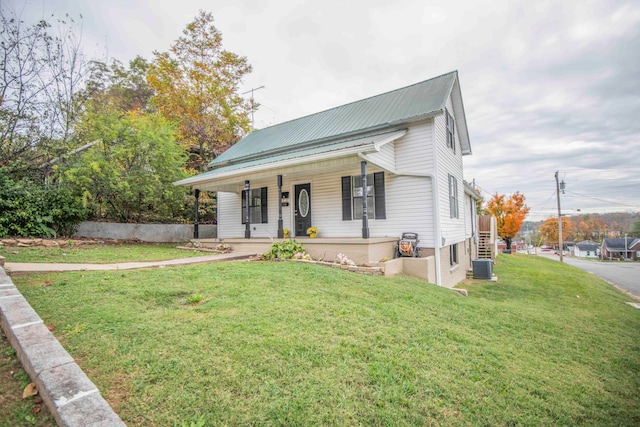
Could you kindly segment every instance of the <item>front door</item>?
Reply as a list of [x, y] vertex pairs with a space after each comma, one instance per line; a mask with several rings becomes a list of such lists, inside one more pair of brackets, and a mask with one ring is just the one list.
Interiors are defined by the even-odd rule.
[[294, 215], [295, 221], [295, 237], [307, 236], [307, 229], [312, 226], [311, 219], [311, 208], [310, 185], [309, 183], [305, 184], [295, 185]]

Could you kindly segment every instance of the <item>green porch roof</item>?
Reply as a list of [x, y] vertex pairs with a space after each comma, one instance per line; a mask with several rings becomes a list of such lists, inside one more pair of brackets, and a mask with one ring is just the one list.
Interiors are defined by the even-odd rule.
[[431, 115], [445, 108], [447, 100], [457, 79], [457, 70], [443, 75], [409, 86], [300, 118], [252, 132], [210, 163], [210, 167], [216, 168], [277, 155], [292, 150], [299, 150], [335, 139], [396, 125]]

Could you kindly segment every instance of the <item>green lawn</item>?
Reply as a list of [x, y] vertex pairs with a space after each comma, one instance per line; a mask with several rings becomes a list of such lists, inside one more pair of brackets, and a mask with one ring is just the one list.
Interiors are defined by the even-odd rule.
[[55, 420], [39, 396], [30, 397], [26, 399], [22, 398], [23, 389], [32, 381], [22, 368], [14, 350], [10, 345], [4, 334], [0, 333], [0, 426], [5, 427], [33, 426], [40, 427], [52, 427], [56, 425]]
[[177, 249], [175, 244], [156, 244], [148, 243], [143, 244], [101, 245], [89, 245], [72, 247], [50, 248], [34, 248], [0, 247], [0, 256], [5, 257], [5, 262], [31, 262], [54, 263], [108, 263], [138, 261], [153, 261], [209, 255], [211, 253]]
[[625, 304], [627, 298], [590, 274], [541, 257], [501, 256], [495, 269], [499, 282], [468, 281], [468, 298], [413, 278], [384, 279], [301, 263], [235, 262], [117, 273], [90, 272], [24, 276], [13, 279], [24, 295], [86, 372], [129, 426], [167, 426], [201, 422], [206, 425], [405, 425], [464, 426], [569, 425], [622, 426], [640, 425], [640, 311]]

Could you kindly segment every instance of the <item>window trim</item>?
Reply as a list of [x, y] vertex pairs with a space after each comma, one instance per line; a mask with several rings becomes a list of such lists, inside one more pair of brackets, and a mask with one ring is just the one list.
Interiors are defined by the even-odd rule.
[[[249, 224], [264, 224], [268, 223], [268, 200], [267, 195], [268, 191], [268, 187], [262, 187], [258, 188], [254, 188], [250, 189], [249, 206]], [[242, 200], [241, 205], [241, 223], [246, 224], [245, 218], [246, 200], [246, 190], [242, 190], [241, 195]], [[251, 221], [251, 208], [257, 208], [260, 207], [260, 222], [255, 221]], [[252, 204], [255, 199], [260, 199], [260, 205]]]
[[[371, 206], [368, 205], [368, 219], [375, 219], [377, 220], [386, 219], [386, 208], [385, 181], [384, 172], [376, 172], [372, 174], [367, 174], [367, 184], [372, 180], [373, 196], [368, 196], [373, 198], [373, 202]], [[342, 186], [342, 221], [361, 220], [363, 217], [355, 218], [355, 199], [364, 197], [354, 195], [354, 178], [358, 178], [362, 175], [355, 175], [351, 176], [345, 176], [341, 178]]]
[[449, 112], [448, 109], [445, 109], [446, 133], [447, 147], [451, 149], [455, 155], [456, 152], [455, 135], [455, 121], [453, 117]]
[[459, 264], [458, 256], [458, 247], [457, 249], [458, 244], [456, 243], [451, 245], [450, 246], [450, 266], [453, 267]]
[[449, 195], [450, 218], [454, 218], [458, 219], [459, 217], [458, 195], [458, 191], [457, 178], [450, 174], [448, 175]]

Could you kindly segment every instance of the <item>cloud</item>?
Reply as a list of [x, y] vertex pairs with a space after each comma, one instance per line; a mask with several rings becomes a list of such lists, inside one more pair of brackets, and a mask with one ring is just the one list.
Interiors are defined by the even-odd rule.
[[535, 215], [554, 215], [555, 170], [560, 172], [572, 194], [563, 195], [568, 208], [597, 211], [640, 209], [640, 171], [637, 160], [640, 152], [640, 25], [640, 3], [623, 0], [595, 0], [584, 2], [505, 0], [454, 0], [447, 2], [364, 0], [348, 2], [336, 1], [195, 0], [179, 3], [167, 0], [143, 1], [78, 2], [69, 0], [28, 1], [36, 15], [46, 9], [73, 14], [81, 11], [85, 18], [84, 35], [95, 44], [108, 39], [110, 54], [126, 62], [138, 53], [149, 58], [153, 50], [165, 51], [201, 8], [212, 12], [226, 48], [247, 57], [255, 71], [245, 79], [241, 92], [266, 86], [253, 94], [263, 107], [255, 114], [257, 127], [264, 127], [411, 84], [458, 69], [473, 153], [464, 159], [466, 180], [475, 180], [487, 193], [523, 191]]

